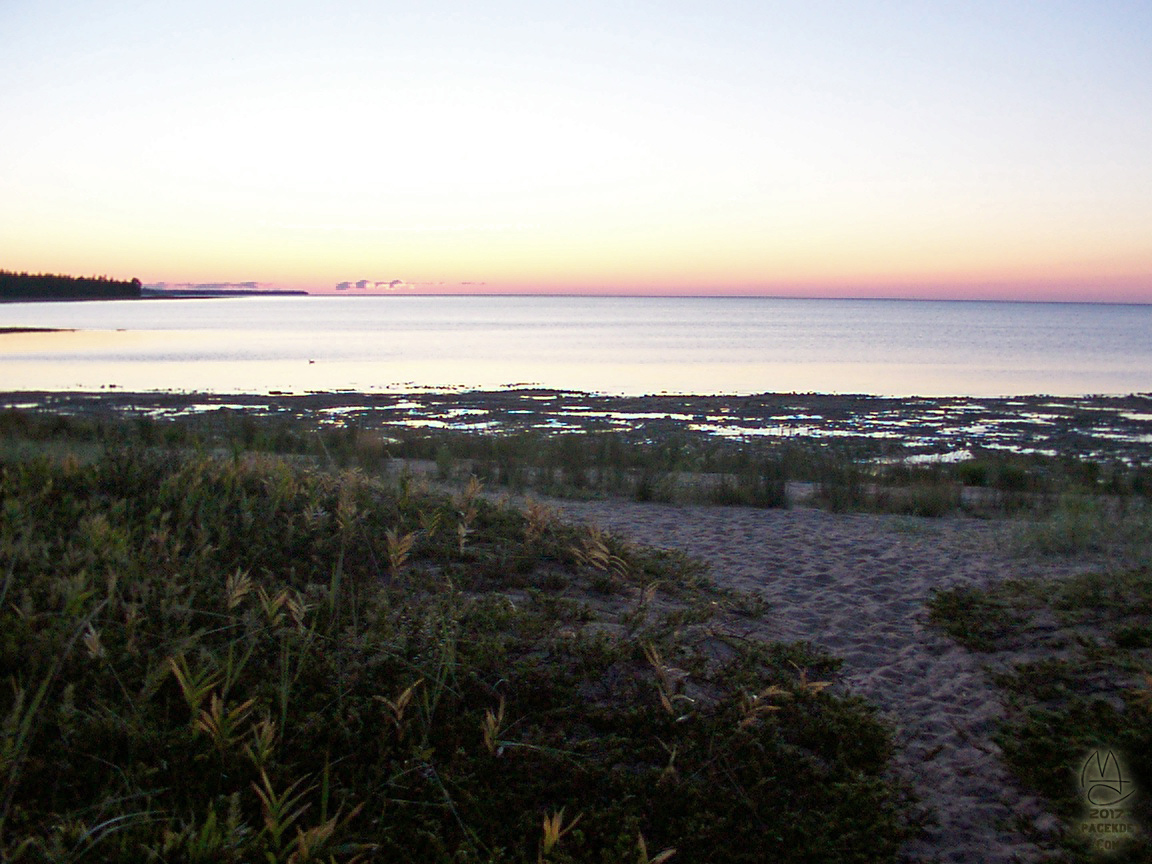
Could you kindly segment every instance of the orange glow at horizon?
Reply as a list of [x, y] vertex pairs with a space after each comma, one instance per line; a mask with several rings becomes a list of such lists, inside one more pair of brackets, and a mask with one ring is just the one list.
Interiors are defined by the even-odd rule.
[[197, 233], [191, 224], [175, 244], [149, 234], [144, 225], [127, 243], [98, 228], [77, 230], [70, 248], [61, 251], [49, 243], [25, 243], [21, 254], [6, 256], [5, 269], [141, 278], [143, 282], [198, 283], [255, 281], [270, 286], [329, 293], [341, 282], [401, 280], [405, 293], [569, 293], [663, 295], [706, 294], [833, 297], [913, 297], [955, 299], [1096, 300], [1104, 302], [1152, 302], [1152, 257], [1121, 237], [1101, 238], [1088, 254], [1068, 236], [1038, 236], [1024, 232], [949, 225], [950, 231], [888, 236], [879, 231], [835, 234], [815, 226], [790, 227], [759, 239], [751, 229], [723, 231], [689, 225], [616, 228], [616, 233], [519, 227], [478, 230], [387, 232], [332, 231], [309, 235], [227, 223]]

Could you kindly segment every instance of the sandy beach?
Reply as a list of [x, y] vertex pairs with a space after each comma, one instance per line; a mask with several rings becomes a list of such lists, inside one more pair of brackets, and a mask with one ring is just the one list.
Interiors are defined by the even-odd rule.
[[1026, 558], [1016, 552], [1014, 523], [963, 518], [929, 519], [867, 514], [833, 514], [803, 506], [787, 510], [669, 505], [616, 500], [592, 502], [551, 501], [570, 520], [591, 522], [641, 543], [677, 549], [709, 563], [716, 582], [761, 596], [772, 606], [764, 622], [751, 628], [749, 635], [770, 640], [807, 640], [844, 659], [837, 685], [874, 704], [893, 727], [898, 747], [893, 769], [908, 781], [935, 821], [924, 837], [903, 850], [907, 861], [980, 862], [1027, 862], [1041, 859], [1042, 850], [1012, 826], [1023, 824], [1042, 835], [1052, 835], [1060, 825], [1037, 798], [1019, 790], [1000, 761], [992, 737], [1004, 707], [984, 668], [989, 658], [969, 652], [927, 625], [925, 605], [932, 591], [958, 585], [985, 586], [1005, 578], [1056, 577], [1101, 567], [1107, 562], [1089, 557], [1050, 559]]

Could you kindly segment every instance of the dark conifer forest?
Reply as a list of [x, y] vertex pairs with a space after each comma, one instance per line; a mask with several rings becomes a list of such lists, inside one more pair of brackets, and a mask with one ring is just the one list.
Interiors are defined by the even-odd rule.
[[29, 274], [0, 270], [0, 300], [76, 300], [140, 298], [142, 287], [140, 280], [135, 278], [129, 281], [111, 279], [105, 276], [95, 277], [76, 277], [53, 274]]

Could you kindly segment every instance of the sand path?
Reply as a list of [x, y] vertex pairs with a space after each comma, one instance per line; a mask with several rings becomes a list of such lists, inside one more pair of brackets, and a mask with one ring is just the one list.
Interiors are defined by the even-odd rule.
[[813, 509], [769, 510], [615, 502], [550, 501], [571, 521], [587, 521], [645, 544], [678, 549], [710, 563], [714, 580], [762, 595], [772, 606], [761, 636], [777, 640], [808, 640], [844, 659], [841, 684], [876, 705], [894, 728], [898, 749], [894, 769], [909, 780], [937, 821], [924, 838], [903, 850], [908, 861], [977, 862], [1035, 861], [1041, 850], [1012, 827], [1023, 820], [1042, 831], [1054, 831], [1056, 823], [1037, 800], [1014, 788], [991, 737], [1004, 708], [983, 669], [984, 657], [970, 653], [928, 626], [925, 605], [933, 589], [962, 584], [984, 585], [1010, 577], [1055, 576], [1099, 565], [1087, 560], [1026, 559], [1014, 551], [1012, 523], [955, 518], [933, 520], [866, 514], [832, 514]]

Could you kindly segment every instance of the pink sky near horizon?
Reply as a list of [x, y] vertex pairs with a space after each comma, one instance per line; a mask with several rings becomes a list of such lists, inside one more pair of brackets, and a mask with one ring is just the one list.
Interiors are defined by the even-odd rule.
[[311, 293], [351, 296], [398, 295], [526, 295], [649, 296], [708, 296], [859, 299], [902, 299], [1041, 302], [1090, 302], [1128, 304], [1152, 304], [1152, 277], [1143, 278], [1055, 281], [1027, 281], [997, 282], [993, 281], [953, 282], [940, 281], [848, 283], [765, 283], [746, 285], [719, 283], [711, 286], [654, 284], [647, 285], [581, 284], [551, 283], [547, 284], [423, 283], [395, 289], [363, 290], [352, 288], [339, 290], [333, 287], [302, 284], [267, 285], [307, 291]]

